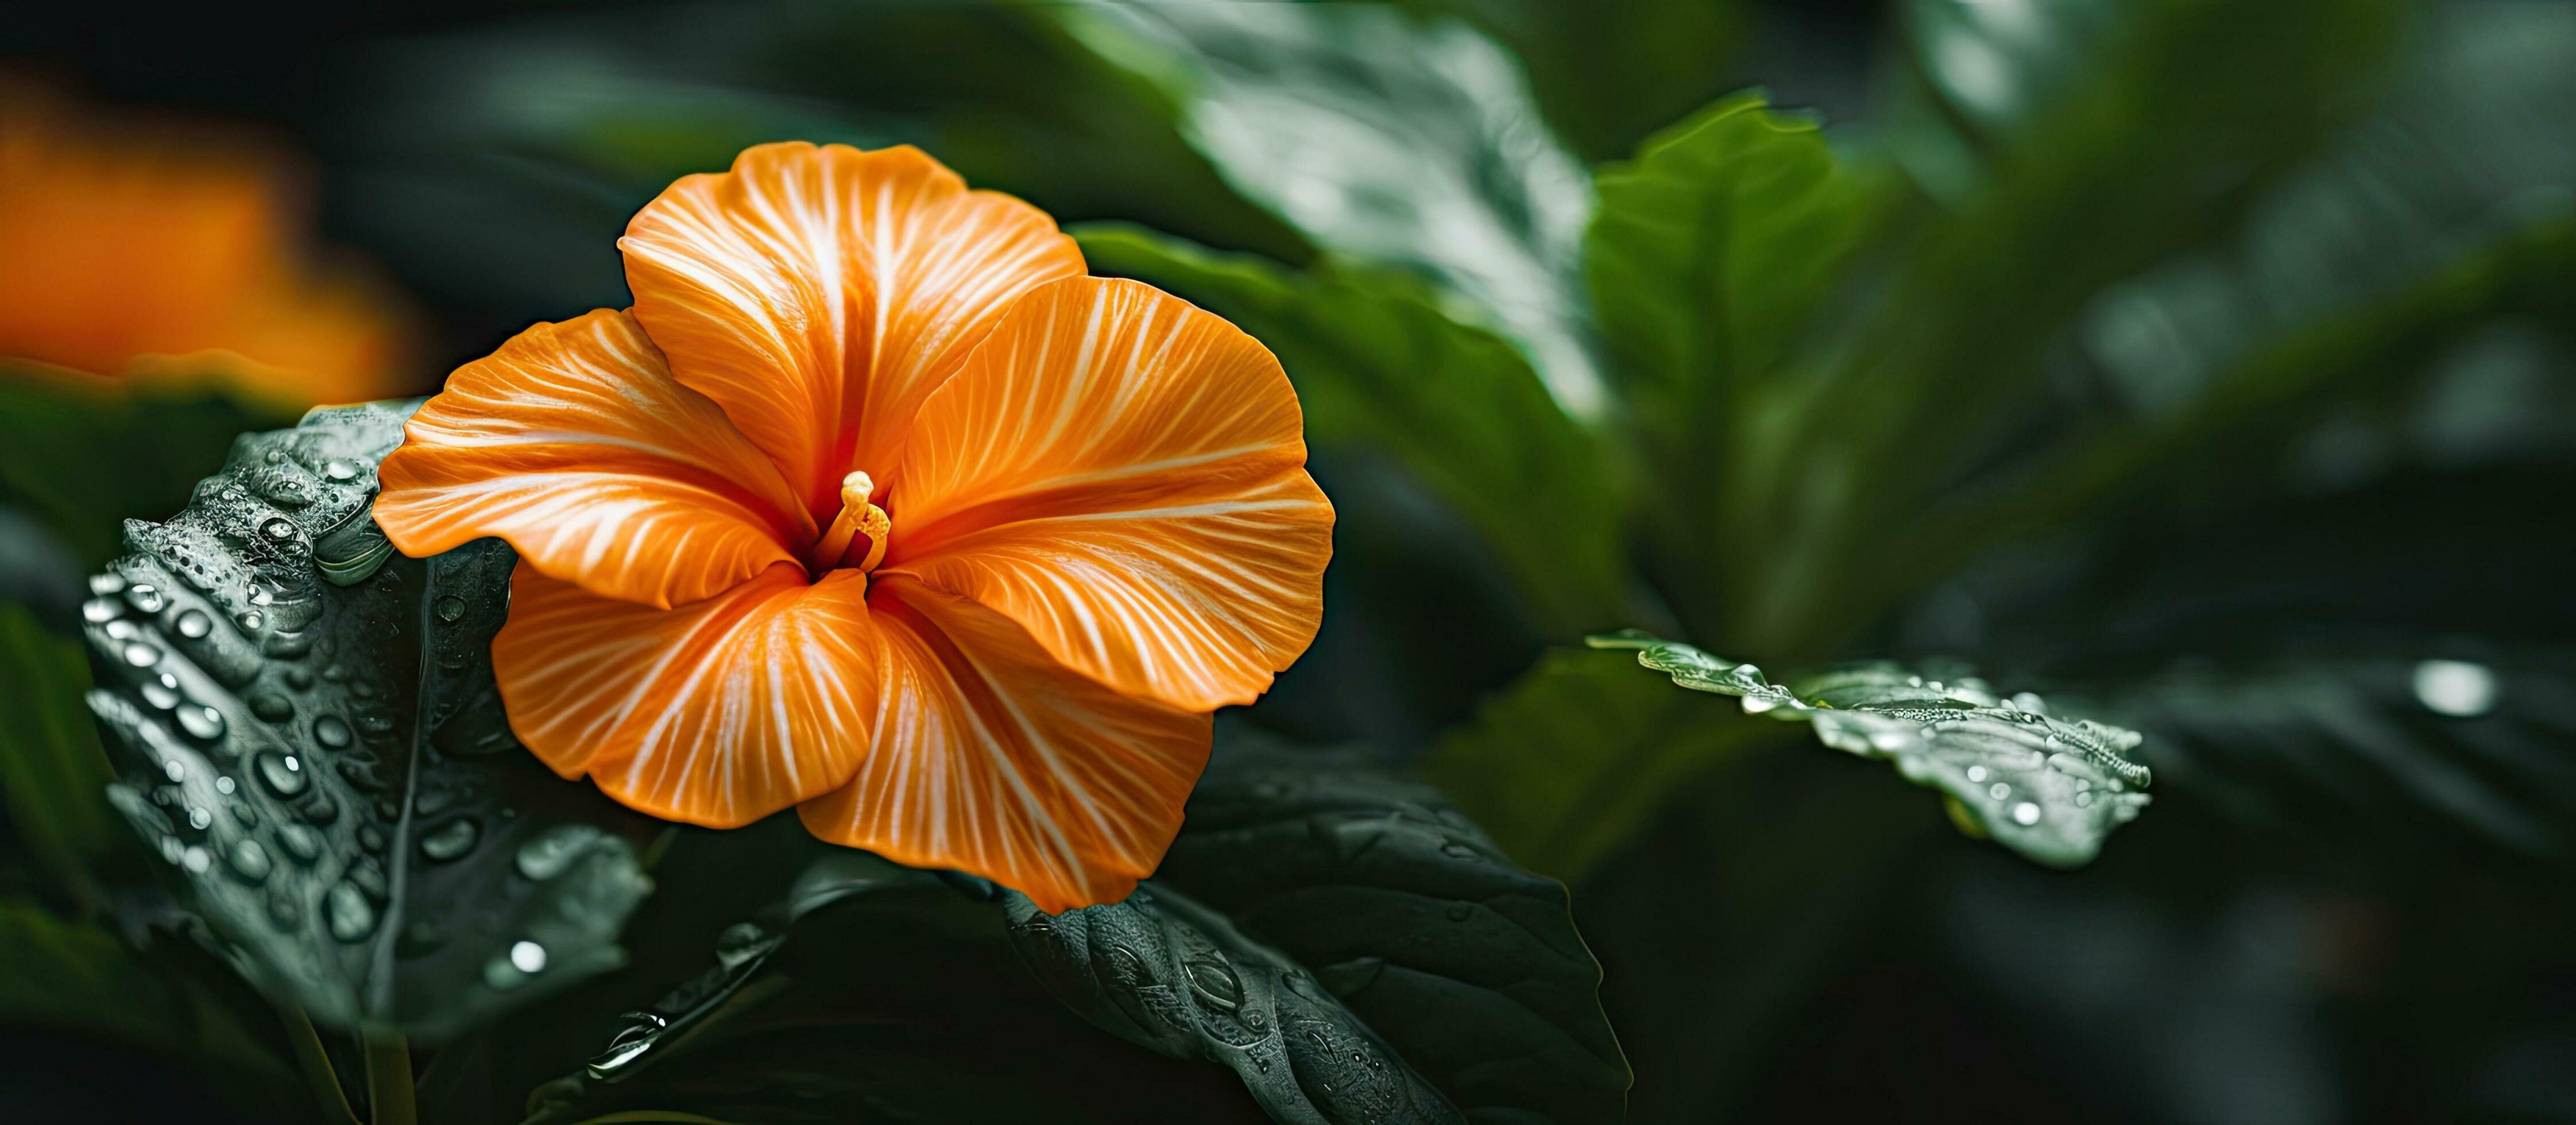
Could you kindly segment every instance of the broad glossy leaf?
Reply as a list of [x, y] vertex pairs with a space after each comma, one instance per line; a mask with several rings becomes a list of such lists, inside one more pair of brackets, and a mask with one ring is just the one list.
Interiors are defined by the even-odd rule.
[[1594, 648], [1636, 650], [1638, 664], [1667, 674], [1680, 687], [1741, 698], [1744, 712], [1811, 724], [1820, 742], [1860, 756], [1890, 761], [1907, 780], [1945, 793], [1948, 806], [1965, 829], [1987, 836], [2040, 864], [2077, 867], [2093, 860], [2109, 833], [2144, 808], [2152, 773], [2132, 754], [2142, 736], [2104, 723], [2053, 717], [2039, 698], [2026, 692], [2003, 698], [1971, 676], [1932, 681], [1887, 664], [1852, 667], [1825, 674], [1793, 687], [1771, 683], [1758, 668], [1721, 659], [1688, 645], [1631, 631], [1588, 638]]
[[1473, 719], [1443, 735], [1419, 763], [1422, 773], [1517, 861], [1536, 871], [1569, 881], [1580, 878], [1643, 829], [1680, 787], [1778, 730], [1743, 722], [1733, 707], [1698, 694], [1677, 692], [1651, 678], [1637, 675], [1631, 660], [1612, 653], [1553, 649], [1529, 672], [1482, 703]]
[[1564, 885], [1517, 867], [1433, 788], [1389, 770], [1368, 752], [1301, 749], [1238, 737], [1216, 755], [1188, 805], [1186, 825], [1154, 880], [1224, 914], [1247, 938], [1292, 956], [1474, 1122], [1617, 1122], [1623, 1116], [1630, 1073], [1598, 1000], [1601, 969], [1576, 931]]
[[1515, 59], [1472, 29], [1453, 21], [1419, 22], [1401, 10], [1372, 4], [1069, 5], [1055, 10], [1071, 31], [1107, 59], [1158, 85], [1180, 108], [1183, 132], [1241, 194], [1280, 215], [1326, 251], [1418, 271], [1438, 280], [1459, 312], [1512, 338], [1527, 354], [1558, 403], [1577, 416], [1596, 417], [1608, 407], [1575, 272], [1591, 196], [1580, 166], [1555, 141], [1536, 112]]
[[1172, 1057], [1212, 1061], [1233, 1070], [1274, 1121], [1295, 1125], [1348, 1121], [1453, 1122], [1465, 1119], [1392, 1048], [1290, 956], [1244, 936], [1229, 920], [1177, 891], [1148, 881], [1122, 902], [1047, 915], [1017, 892], [1000, 892], [1014, 946], [1058, 997], [1098, 1027]]
[[[787, 1122], [1258, 1120], [1259, 1114], [1224, 1072], [1168, 1059], [1092, 1029], [1048, 996], [1011, 950], [989, 885], [899, 868], [858, 851], [832, 850], [809, 865], [779, 903], [721, 935], [713, 965], [642, 1011], [627, 1013], [625, 1027], [581, 1072], [543, 1085], [526, 1099], [530, 1125], [612, 1120], [704, 1120]], [[483, 1121], [469, 1109], [453, 1121]]]
[[1129, 226], [1088, 226], [1075, 231], [1094, 272], [1139, 278], [1175, 292], [1232, 321], [1276, 352], [1299, 391], [1310, 442], [1321, 449], [1360, 446], [1395, 460], [1467, 519], [1548, 628], [1567, 637], [1619, 617], [1626, 576], [1618, 500], [1602, 448], [1550, 399], [1524, 360], [1498, 337], [1447, 317], [1422, 285], [1401, 275], [1330, 261], [1302, 274], [1251, 256], [1222, 254]]
[[78, 642], [49, 633], [21, 605], [0, 603], [0, 714], [9, 717], [0, 724], [0, 800], [5, 800], [9, 826], [58, 879], [86, 899], [91, 892], [90, 864], [127, 841], [105, 794], [113, 775], [91, 719], [81, 702], [90, 684], [86, 658]]
[[431, 1039], [453, 1034], [530, 996], [621, 963], [615, 934], [648, 885], [627, 842], [610, 832], [639, 822], [588, 787], [556, 778], [512, 739], [490, 671], [488, 644], [504, 619], [513, 554], [499, 541], [481, 541], [424, 561], [397, 556], [370, 519], [376, 462], [398, 443], [410, 403], [314, 411], [295, 429], [242, 437], [224, 471], [202, 483], [190, 508], [166, 522], [128, 524], [130, 554], [94, 580], [82, 615], [102, 682], [89, 696], [125, 778], [110, 796], [162, 858], [225, 950], [264, 990], [330, 1024], [388, 1026]]

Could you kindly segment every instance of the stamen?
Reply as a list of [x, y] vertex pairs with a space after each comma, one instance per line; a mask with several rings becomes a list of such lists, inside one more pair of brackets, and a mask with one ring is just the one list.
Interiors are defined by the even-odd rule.
[[874, 483], [866, 472], [853, 472], [845, 476], [841, 489], [842, 508], [815, 546], [811, 559], [811, 569], [818, 574], [847, 564], [845, 557], [858, 534], [865, 534], [870, 542], [865, 557], [854, 565], [863, 573], [872, 570], [884, 557], [891, 528], [890, 518], [883, 509], [870, 502]]

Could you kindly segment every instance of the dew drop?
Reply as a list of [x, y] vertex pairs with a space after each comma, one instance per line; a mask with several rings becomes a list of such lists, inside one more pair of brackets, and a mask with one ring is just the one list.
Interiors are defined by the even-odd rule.
[[543, 946], [533, 941], [521, 940], [512, 945], [509, 955], [510, 963], [521, 972], [531, 974], [543, 971], [548, 961], [548, 954]]
[[434, 602], [433, 610], [440, 621], [452, 623], [460, 619], [465, 614], [466, 606], [463, 598], [453, 595], [442, 595]]
[[2094, 801], [2093, 795], [2087, 791], [2079, 791], [2074, 796], [2073, 800], [2075, 805], [2080, 808], [2089, 807]]
[[345, 721], [335, 715], [322, 715], [313, 722], [313, 734], [318, 743], [327, 748], [337, 749], [346, 747], [352, 742], [352, 730]]
[[303, 792], [308, 787], [308, 779], [301, 769], [300, 763], [295, 757], [262, 753], [255, 761], [255, 768], [265, 788], [278, 798], [291, 798]]
[[237, 785], [230, 776], [218, 776], [215, 781], [215, 788], [219, 794], [230, 795], [236, 791]]
[[271, 691], [254, 694], [248, 702], [254, 714], [263, 720], [274, 723], [290, 720], [294, 714], [292, 702], [282, 695]]
[[419, 841], [419, 847], [423, 855], [434, 861], [447, 862], [462, 857], [473, 848], [479, 837], [479, 824], [468, 817], [449, 822], [425, 834]]
[[1984, 783], [1989, 775], [1987, 768], [1981, 765], [1971, 765], [1965, 772], [1966, 779], [1972, 783]]
[[175, 708], [183, 699], [176, 677], [168, 673], [161, 673], [139, 685], [140, 694], [147, 703], [155, 709], [168, 710]]
[[295, 536], [295, 529], [292, 522], [282, 517], [272, 517], [259, 524], [261, 534], [271, 540], [279, 541], [290, 540]]
[[192, 639], [204, 638], [212, 632], [212, 621], [208, 615], [198, 609], [190, 609], [183, 613], [176, 622], [176, 628], [181, 636]]
[[1987, 791], [1991, 798], [1999, 801], [2005, 799], [2011, 795], [2012, 789], [2010, 785], [2002, 782], [1996, 782]]
[[165, 775], [171, 782], [176, 783], [184, 780], [186, 773], [185, 763], [176, 758], [171, 758], [164, 761], [163, 766]]
[[2025, 801], [2015, 804], [2011, 811], [2011, 817], [2018, 824], [2025, 826], [2035, 825], [2041, 819], [2041, 810], [2037, 804]]
[[323, 841], [319, 833], [306, 825], [291, 823], [283, 823], [278, 827], [277, 838], [282, 849], [291, 857], [300, 863], [311, 863], [320, 857]]
[[93, 624], [102, 624], [116, 619], [123, 615], [124, 606], [117, 598], [106, 596], [92, 598], [83, 604], [82, 613], [85, 620]]
[[333, 459], [326, 462], [322, 469], [324, 474], [329, 480], [344, 482], [354, 479], [358, 474], [358, 469], [353, 463], [344, 459]]
[[266, 850], [257, 840], [243, 839], [234, 843], [226, 852], [227, 864], [234, 873], [246, 880], [254, 883], [264, 880], [273, 868], [273, 863]]
[[377, 920], [376, 910], [363, 892], [351, 882], [343, 881], [332, 886], [325, 896], [325, 908], [328, 928], [333, 937], [343, 941], [355, 941], [366, 937], [375, 927]]
[[251, 609], [241, 612], [236, 618], [238, 624], [245, 630], [256, 631], [262, 628], [265, 623], [265, 616], [260, 610]]
[[211, 867], [212, 857], [204, 847], [192, 845], [185, 848], [182, 853], [180, 862], [190, 873], [203, 873]]
[[125, 588], [126, 582], [122, 576], [112, 573], [100, 573], [90, 577], [88, 581], [89, 589], [93, 594], [102, 596], [116, 594]]
[[220, 712], [211, 707], [192, 704], [178, 708], [175, 714], [181, 728], [191, 736], [200, 740], [212, 740], [222, 736], [226, 728], [225, 720]]
[[128, 665], [139, 668], [146, 668], [157, 664], [161, 657], [160, 651], [150, 644], [138, 641], [126, 643], [122, 651], [122, 656]]
[[124, 591], [125, 600], [137, 611], [148, 614], [157, 613], [167, 607], [166, 596], [154, 586], [149, 584], [135, 584]]
[[191, 827], [200, 830], [206, 829], [211, 825], [212, 819], [211, 812], [206, 808], [190, 806], [187, 811], [187, 817]]
[[2454, 660], [2426, 660], [2416, 665], [2412, 680], [2413, 692], [2427, 709], [2439, 714], [2456, 717], [2473, 717], [2485, 714], [2493, 708], [2498, 693], [2495, 675], [2483, 664]]

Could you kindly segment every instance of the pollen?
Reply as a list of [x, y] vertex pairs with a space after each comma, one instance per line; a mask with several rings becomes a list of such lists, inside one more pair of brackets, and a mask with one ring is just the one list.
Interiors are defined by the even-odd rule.
[[[860, 470], [845, 475], [840, 491], [842, 508], [816, 544], [809, 560], [809, 569], [817, 578], [833, 569], [854, 568], [863, 573], [870, 572], [883, 560], [892, 523], [885, 510], [870, 501], [875, 488], [871, 476]], [[862, 535], [866, 541], [860, 557], [853, 559], [848, 556]]]

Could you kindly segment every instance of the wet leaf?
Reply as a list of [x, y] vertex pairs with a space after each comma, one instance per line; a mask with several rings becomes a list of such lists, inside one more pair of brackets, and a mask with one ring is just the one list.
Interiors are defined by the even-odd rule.
[[1517, 867], [1433, 788], [1389, 770], [1367, 752], [1301, 749], [1238, 736], [1219, 751], [1188, 806], [1186, 825], [1154, 881], [1221, 912], [1245, 937], [1293, 957], [1472, 1121], [1618, 1122], [1624, 1115], [1630, 1072], [1597, 997], [1602, 970], [1575, 929], [1565, 886]]
[[[1259, 1114], [1224, 1072], [1167, 1059], [1096, 1030], [1050, 998], [1010, 949], [989, 886], [898, 867], [858, 851], [825, 850], [771, 909], [722, 933], [711, 966], [644, 1009], [626, 1014], [625, 1025], [580, 1072], [545, 1084], [526, 1098], [530, 1125], [581, 1121], [678, 1119], [787, 1122], [1258, 1120]], [[517, 1106], [451, 1113], [459, 1123], [489, 1121]]]
[[1180, 109], [1182, 131], [1240, 194], [1279, 215], [1327, 251], [1436, 278], [1454, 310], [1519, 344], [1558, 403], [1579, 417], [1598, 417], [1608, 406], [1575, 269], [1592, 200], [1581, 166], [1554, 141], [1535, 108], [1516, 60], [1471, 28], [1455, 21], [1422, 22], [1395, 8], [1371, 5], [1237, 4], [1066, 6], [1055, 11], [1074, 35], [1110, 61], [1157, 85]]
[[2045, 702], [2026, 692], [2002, 698], [1973, 676], [1931, 680], [1891, 664], [1855, 665], [1791, 686], [1771, 683], [1758, 667], [1719, 659], [1692, 646], [1628, 631], [1588, 638], [1594, 648], [1635, 650], [1639, 664], [1667, 674], [1681, 687], [1740, 698], [1744, 712], [1811, 723], [1820, 742], [1859, 756], [1889, 761], [1909, 781], [1945, 793], [1947, 807], [1965, 830], [1991, 838], [2034, 861], [2054, 867], [2078, 867], [2093, 860], [2109, 833], [2144, 808], [2152, 773], [2133, 754], [2142, 736], [2121, 727], [2049, 715]]
[[1465, 1118], [1294, 958], [1244, 936], [1224, 917], [1170, 888], [1147, 883], [1123, 902], [1047, 915], [1016, 892], [1001, 891], [1013, 945], [1059, 998], [1100, 1028], [1172, 1057], [1212, 1061], [1233, 1070], [1274, 1121], [1298, 1125], [1348, 1121], [1455, 1122]]
[[1447, 317], [1426, 288], [1413, 279], [1344, 262], [1327, 262], [1303, 274], [1249, 255], [1225, 255], [1134, 227], [1097, 225], [1075, 230], [1094, 273], [1135, 277], [1171, 290], [1234, 322], [1274, 351], [1298, 388], [1310, 442], [1321, 449], [1360, 447], [1391, 457], [1466, 518], [1547, 628], [1567, 638], [1620, 619], [1626, 576], [1618, 502], [1601, 447], [1551, 400], [1522, 357], [1494, 335]]
[[200, 485], [190, 507], [165, 523], [129, 522], [129, 555], [95, 578], [82, 617], [102, 683], [89, 695], [124, 777], [110, 796], [185, 889], [185, 900], [254, 983], [326, 1023], [393, 1027], [422, 1038], [445, 1037], [529, 997], [621, 963], [615, 934], [648, 885], [621, 830], [639, 822], [589, 787], [559, 780], [512, 740], [490, 671], [488, 644], [504, 619], [513, 554], [499, 541], [481, 541], [424, 561], [396, 555], [370, 519], [377, 461], [398, 443], [410, 403], [313, 411], [297, 428], [241, 437], [223, 471]]

